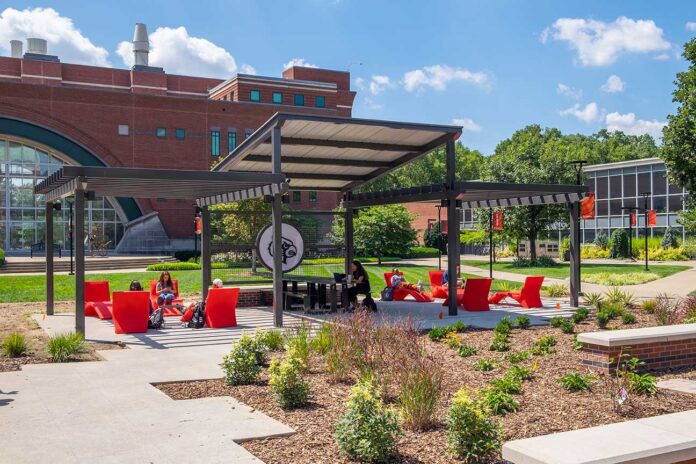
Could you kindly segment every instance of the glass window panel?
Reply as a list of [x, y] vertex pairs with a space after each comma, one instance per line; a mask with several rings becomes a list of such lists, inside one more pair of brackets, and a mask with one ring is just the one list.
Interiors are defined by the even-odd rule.
[[220, 156], [220, 131], [218, 130], [215, 130], [211, 131], [211, 156]]
[[261, 97], [261, 94], [259, 90], [251, 90], [250, 93], [250, 100], [252, 101], [259, 102]]
[[588, 188], [590, 192], [594, 192], [595, 188], [595, 179], [593, 178], [588, 178], [587, 180], [586, 178], [585, 184]]
[[22, 160], [22, 145], [18, 143], [14, 142], [10, 142], [9, 145], [9, 161], [17, 162], [21, 162]]
[[283, 94], [280, 92], [274, 92], [273, 95], [273, 103], [276, 104], [282, 104], [283, 102]]
[[92, 201], [92, 205], [91, 205], [93, 209], [96, 208], [100, 208], [98, 209], [104, 208], [104, 202], [103, 197], [96, 197], [95, 200]]
[[175, 131], [175, 135], [176, 139], [180, 139], [180, 140], [185, 138], [185, 129], [181, 128], [177, 128]]
[[7, 142], [4, 140], [0, 140], [0, 162], [6, 161], [7, 159]]
[[655, 210], [659, 213], [662, 212], [666, 212], [666, 196], [662, 195], [658, 196], [653, 196], [653, 208], [651, 208]]
[[621, 206], [622, 208], [622, 203], [620, 199], [612, 199], [614, 200], [610, 200], [610, 215], [614, 216], [615, 215], [621, 215], [622, 213]]
[[105, 209], [103, 212], [105, 222], [106, 221], [115, 221], [116, 219], [116, 215], [114, 210], [109, 209]]
[[669, 210], [670, 212], [674, 212], [681, 211], [683, 208], [683, 203], [682, 196], [680, 195], [670, 195], [668, 200], [669, 202]]
[[22, 220], [25, 221], [34, 221], [35, 219], [35, 210], [31, 209], [23, 209], [22, 212]]
[[636, 174], [629, 174], [624, 176], [623, 183], [623, 195], [626, 197], [636, 197]]
[[10, 210], [10, 219], [20, 221], [22, 218], [22, 209], [12, 208]]
[[35, 164], [37, 161], [36, 153], [34, 149], [32, 147], [24, 146], [22, 148], [22, 161], [27, 164]]
[[113, 242], [109, 245], [109, 248], [113, 248], [116, 240], [116, 229], [114, 223], [106, 223], [103, 227], [103, 239], [107, 241]]
[[683, 189], [677, 185], [673, 184], [668, 178], [668, 185], [669, 193], [672, 194], [679, 194], [683, 192]]
[[103, 210], [97, 210], [92, 210], [92, 221], [95, 222], [102, 222], [103, 220]]
[[610, 198], [620, 198], [622, 195], [622, 185], [621, 176], [610, 176]]
[[638, 173], [638, 194], [651, 191], [650, 173]]
[[662, 195], [666, 194], [667, 188], [666, 172], [654, 172], [653, 175], [653, 189], [652, 191], [653, 195]]
[[294, 104], [298, 106], [304, 106], [305, 102], [305, 98], [304, 95], [300, 94], [295, 94], [294, 97]]
[[34, 232], [33, 223], [11, 222], [10, 225], [10, 249], [15, 250], [21, 250], [29, 248], [33, 242], [34, 236]]
[[37, 149], [36, 151], [37, 161], [39, 163], [49, 164], [49, 155], [45, 152], [41, 150]]
[[300, 191], [293, 191], [293, 202], [301, 202], [302, 192]]
[[608, 213], [608, 201], [606, 200], [598, 200], [596, 203], [597, 211], [597, 215], [600, 216], [606, 216]]
[[608, 198], [608, 178], [606, 177], [600, 177], [596, 179], [597, 184], [597, 188], [596, 195], [598, 199], [604, 199]]
[[325, 97], [323, 96], [316, 96], [315, 99], [315, 106], [317, 107], [321, 107], [321, 108], [325, 107]]
[[49, 174], [49, 164], [45, 163], [41, 163], [37, 167], [38, 172], [37, 173], [39, 177], [47, 177]]

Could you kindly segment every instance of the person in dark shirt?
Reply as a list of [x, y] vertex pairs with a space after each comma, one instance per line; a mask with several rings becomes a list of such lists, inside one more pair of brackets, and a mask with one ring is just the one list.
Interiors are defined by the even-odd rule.
[[355, 284], [354, 286], [348, 289], [348, 292], [350, 303], [354, 305], [357, 303], [357, 295], [360, 294], [370, 295], [370, 284], [368, 275], [363, 266], [359, 261], [356, 260], [352, 262], [352, 279]]

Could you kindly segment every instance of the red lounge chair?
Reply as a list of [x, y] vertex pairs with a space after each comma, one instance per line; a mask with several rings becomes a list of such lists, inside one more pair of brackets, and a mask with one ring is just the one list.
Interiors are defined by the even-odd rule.
[[[393, 301], [404, 301], [407, 296], [411, 296], [418, 302], [433, 302], [432, 298], [429, 297], [415, 290], [404, 288], [400, 286], [394, 289], [393, 296]], [[385, 280], [387, 287], [391, 287], [391, 279], [394, 273], [390, 272], [385, 272], [384, 274]], [[403, 276], [403, 271], [398, 274]]]
[[497, 292], [489, 299], [489, 303], [498, 304], [507, 297], [509, 297], [519, 302], [520, 305], [525, 308], [539, 308], [543, 307], [540, 295], [540, 291], [544, 280], [544, 276], [530, 276], [526, 278], [522, 288], [519, 292]]
[[429, 281], [431, 290], [431, 294], [433, 298], [447, 298], [448, 294], [447, 290], [442, 284], [442, 277], [445, 271], [439, 270], [435, 271], [428, 271]]
[[[156, 290], [157, 280], [150, 280], [150, 298], [151, 304], [153, 309], [158, 308], [158, 304], [157, 300], [159, 295]], [[178, 279], [172, 279], [174, 286], [174, 292], [175, 298], [172, 302], [172, 305], [183, 305], [183, 299], [177, 298], [179, 297], [178, 286]], [[164, 308], [164, 316], [179, 316], [181, 315], [176, 309], [172, 308]]]
[[112, 310], [115, 334], [138, 333], [145, 333], [148, 329], [150, 302], [148, 291], [118, 291], [113, 293], [113, 310]]
[[239, 288], [211, 288], [208, 292], [205, 307], [205, 319], [206, 325], [211, 328], [237, 327], [236, 316], [236, 307], [240, 290]]
[[[488, 297], [492, 281], [490, 278], [470, 278], [466, 280], [464, 289], [457, 289], [457, 305], [468, 311], [489, 311]], [[442, 305], [447, 307], [449, 303], [449, 296]]]
[[109, 281], [88, 281], [84, 283], [85, 316], [97, 317], [100, 319], [111, 319], [112, 317], [111, 311], [112, 307], [109, 285]]

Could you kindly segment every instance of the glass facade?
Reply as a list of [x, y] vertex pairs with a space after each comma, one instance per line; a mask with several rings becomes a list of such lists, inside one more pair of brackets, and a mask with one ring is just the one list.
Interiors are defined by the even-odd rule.
[[[0, 135], [0, 247], [9, 252], [28, 252], [31, 245], [44, 240], [45, 228], [45, 205], [43, 195], [34, 195], [33, 190], [35, 185], [67, 163], [65, 156], [29, 141], [12, 138]], [[111, 241], [109, 247], [113, 249], [123, 236], [124, 231], [123, 222], [109, 199], [99, 198], [86, 202], [86, 231], [90, 231], [105, 241]], [[66, 250], [69, 246], [68, 227], [69, 207], [64, 201], [62, 211], [54, 211], [54, 242]]]

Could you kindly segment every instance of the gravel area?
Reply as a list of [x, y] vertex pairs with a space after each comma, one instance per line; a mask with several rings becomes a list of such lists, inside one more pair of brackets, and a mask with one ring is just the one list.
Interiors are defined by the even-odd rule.
[[[559, 329], [548, 327], [535, 327], [527, 330], [513, 330], [510, 339], [512, 351], [528, 350], [540, 336], [553, 335], [557, 340], [556, 353], [538, 358], [534, 379], [523, 384], [523, 394], [514, 396], [520, 404], [520, 411], [496, 418], [503, 426], [505, 440], [517, 439], [687, 410], [696, 408], [696, 396], [660, 390], [655, 397], [633, 395], [629, 404], [619, 413], [614, 412], [611, 402], [606, 396], [599, 380], [595, 381], [593, 392], [569, 393], [559, 385], [559, 377], [571, 372], [585, 372], [580, 363], [580, 356], [573, 346], [573, 335], [563, 334]], [[269, 392], [266, 369], [256, 385], [229, 387], [221, 379], [163, 384], [157, 386], [175, 400], [213, 396], [231, 396], [296, 429], [297, 433], [289, 437], [245, 442], [243, 446], [266, 463], [339, 463], [348, 462], [339, 452], [333, 437], [335, 424], [344, 412], [350, 385], [331, 383], [323, 370], [323, 361], [315, 356], [308, 378], [311, 382], [313, 401], [308, 407], [293, 411], [284, 411], [277, 404]], [[463, 341], [477, 348], [478, 354], [464, 359], [445, 344], [427, 341], [427, 346], [446, 366], [444, 383], [438, 409], [438, 424], [431, 430], [419, 433], [407, 432], [398, 444], [398, 453], [393, 462], [406, 463], [441, 463], [456, 462], [447, 452], [447, 439], [443, 421], [450, 399], [458, 389], [467, 387], [475, 390], [485, 388], [487, 382], [502, 376], [509, 364], [503, 360], [503, 354], [487, 350], [493, 337], [492, 331], [470, 331], [463, 333]], [[498, 358], [502, 366], [488, 373], [476, 371], [471, 365], [481, 358]], [[609, 327], [625, 328], [655, 325], [651, 316], [634, 309], [639, 323], [627, 327], [614, 320]], [[577, 332], [598, 331], [594, 321], [586, 321], [575, 328]], [[695, 369], [678, 371], [680, 377], [696, 378]], [[536, 360], [530, 359], [522, 364], [530, 367]], [[666, 378], [675, 374], [668, 372], [660, 375]]]

